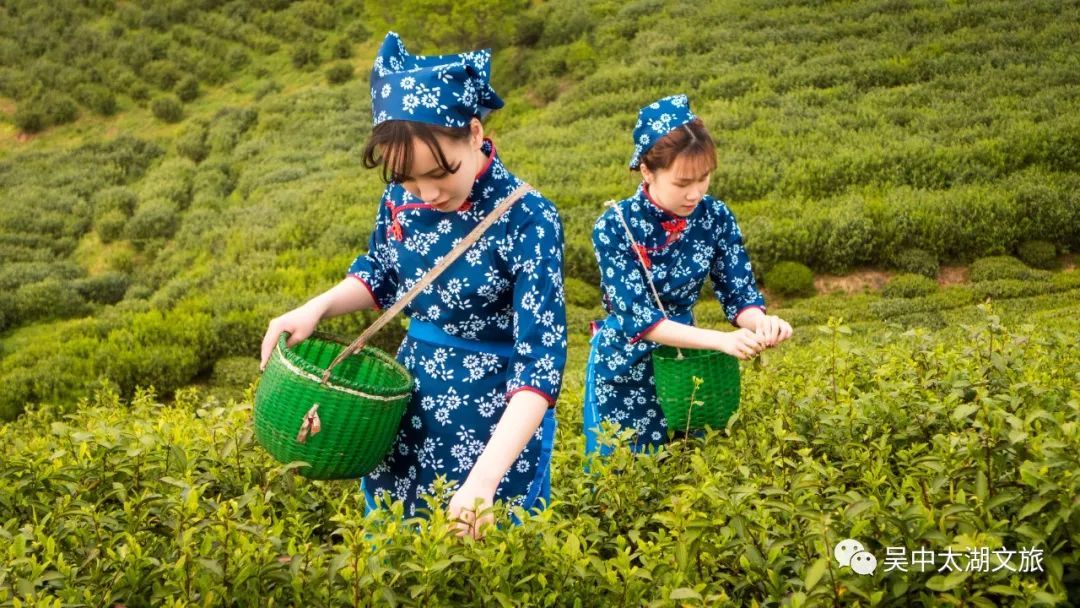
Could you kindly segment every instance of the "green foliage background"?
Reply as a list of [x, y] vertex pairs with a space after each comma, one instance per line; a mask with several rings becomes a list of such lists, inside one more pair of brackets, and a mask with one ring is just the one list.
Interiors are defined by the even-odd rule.
[[[517, 597], [550, 604], [815, 603], [1062, 603], [1076, 560], [1076, 358], [1076, 274], [1030, 269], [1006, 254], [1047, 265], [1080, 247], [1080, 5], [1075, 2], [793, 2], [762, 0], [699, 2], [560, 0], [375, 2], [171, 0], [49, 2], [15, 0], [0, 8], [0, 420], [29, 415], [3, 428], [0, 532], [9, 547], [0, 576], [0, 601], [109, 603], [104, 598], [212, 605], [225, 596], [294, 604], [311, 581], [318, 605], [352, 600], [461, 603], [464, 580], [494, 580], [489, 604]], [[268, 320], [333, 284], [366, 245], [382, 184], [358, 160], [371, 121], [366, 72], [381, 36], [393, 27], [417, 53], [494, 46], [494, 84], [508, 104], [486, 123], [509, 167], [557, 203], [566, 227], [572, 345], [556, 470], [558, 506], [541, 523], [499, 532], [494, 542], [465, 548], [444, 540], [437, 522], [416, 540], [389, 519], [363, 523], [386, 540], [381, 558], [359, 559], [357, 503], [351, 487], [305, 483], [263, 459], [244, 431], [245, 385], [256, 376], [254, 356]], [[771, 306], [795, 324], [798, 338], [748, 379], [745, 414], [730, 430], [692, 451], [632, 462], [626, 453], [611, 464], [637, 471], [591, 481], [580, 474], [580, 390], [588, 320], [601, 316], [589, 233], [605, 199], [626, 197], [637, 184], [626, 168], [635, 113], [642, 104], [675, 91], [687, 93], [719, 145], [719, 166], [710, 189], [735, 209], [758, 275], [787, 260], [830, 274], [866, 266], [933, 274], [938, 264], [975, 264], [970, 283], [930, 291], [925, 282], [898, 297], [825, 295]], [[860, 535], [881, 544], [1037, 543], [1057, 560], [1043, 576], [873, 578], [821, 569], [829, 540]], [[858, 337], [842, 357], [814, 327], [842, 315]], [[366, 312], [327, 322], [322, 329], [354, 336], [375, 317]], [[831, 355], [843, 392], [831, 393], [817, 367]], [[1013, 332], [973, 306], [992, 298]], [[233, 551], [244, 574], [226, 578], [220, 555]], [[704, 302], [698, 320], [724, 325], [715, 302]], [[403, 329], [383, 330], [378, 345], [393, 352]], [[86, 521], [94, 521], [98, 554], [88, 550]], [[354, 536], [330, 533], [329, 514]], [[81, 502], [59, 504], [56, 497], [74, 492]]]

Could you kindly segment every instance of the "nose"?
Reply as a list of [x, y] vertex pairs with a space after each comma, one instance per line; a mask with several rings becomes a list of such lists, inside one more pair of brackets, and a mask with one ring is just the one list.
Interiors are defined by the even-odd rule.
[[439, 192], [438, 188], [432, 185], [417, 184], [420, 198], [426, 203], [429, 204], [439, 200]]

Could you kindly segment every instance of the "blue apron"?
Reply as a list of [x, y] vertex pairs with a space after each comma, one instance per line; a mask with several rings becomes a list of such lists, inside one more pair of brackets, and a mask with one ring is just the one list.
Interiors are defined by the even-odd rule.
[[[481, 353], [490, 353], [508, 359], [513, 355], [514, 342], [483, 341], [466, 339], [448, 334], [435, 324], [411, 318], [409, 322], [408, 337], [412, 339], [430, 344]], [[542, 419], [542, 436], [540, 465], [537, 469], [532, 487], [524, 502], [531, 507], [537, 500], [542, 499], [545, 507], [550, 500], [550, 485], [552, 452], [557, 424], [554, 408], [549, 408]], [[365, 516], [375, 509], [376, 505], [373, 494], [366, 488], [362, 478], [360, 484], [365, 497]], [[520, 523], [515, 515], [514, 524]]]
[[[595, 386], [596, 382], [595, 367], [597, 356], [597, 343], [600, 332], [607, 328], [616, 327], [614, 317], [609, 315], [591, 337], [590, 342], [590, 352], [586, 370], [584, 403], [583, 408], [583, 429], [586, 440], [585, 450], [587, 455], [597, 453], [601, 456], [608, 456], [612, 451], [611, 446], [598, 446], [598, 435], [600, 428], [601, 418], [597, 405], [595, 395]], [[689, 325], [693, 324], [693, 311], [682, 314], [668, 317], [670, 320]], [[641, 451], [647, 447], [649, 443], [638, 443], [634, 445], [635, 451]]]

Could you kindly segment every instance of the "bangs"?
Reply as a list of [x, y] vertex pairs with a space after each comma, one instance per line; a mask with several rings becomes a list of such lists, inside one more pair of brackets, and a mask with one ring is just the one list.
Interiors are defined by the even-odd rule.
[[717, 168], [717, 162], [715, 149], [704, 145], [692, 145], [678, 154], [671, 166], [675, 179], [696, 180], [707, 174], [711, 174]]
[[470, 131], [468, 127], [459, 128], [445, 127], [412, 121], [390, 120], [382, 123], [375, 127], [363, 151], [363, 165], [369, 169], [381, 166], [381, 176], [385, 183], [402, 183], [412, 178], [411, 172], [414, 159], [413, 147], [415, 139], [426, 145], [439, 168], [448, 173], [456, 173], [460, 166], [461, 162], [450, 162], [436, 135], [441, 135], [451, 140], [463, 140], [468, 138]]

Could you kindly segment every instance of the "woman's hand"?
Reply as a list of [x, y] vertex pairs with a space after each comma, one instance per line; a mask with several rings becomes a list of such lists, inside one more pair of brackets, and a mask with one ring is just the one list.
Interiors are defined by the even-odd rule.
[[790, 324], [779, 317], [775, 315], [764, 315], [758, 319], [755, 330], [755, 334], [763, 341], [766, 347], [771, 347], [777, 345], [791, 337], [793, 330]]
[[317, 301], [313, 300], [270, 321], [265, 335], [262, 342], [260, 370], [264, 369], [275, 347], [282, 332], [289, 332], [287, 346], [293, 346], [310, 336], [318, 323], [323, 318], [323, 313]]
[[455, 522], [458, 537], [469, 536], [475, 539], [483, 538], [483, 527], [494, 523], [494, 517], [490, 510], [493, 502], [494, 493], [484, 490], [477, 485], [473, 484], [466, 480], [451, 499], [448, 505], [448, 515], [451, 522]]
[[722, 333], [717, 349], [742, 360], [750, 359], [766, 348], [764, 340], [756, 333], [746, 328], [742, 328], [734, 331]]

